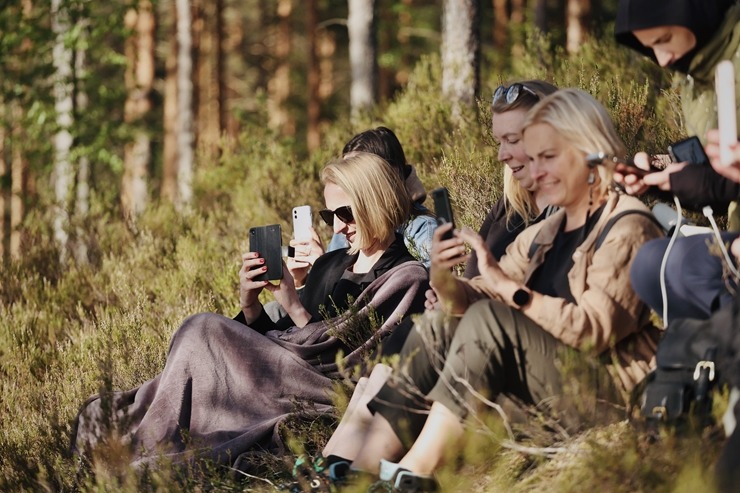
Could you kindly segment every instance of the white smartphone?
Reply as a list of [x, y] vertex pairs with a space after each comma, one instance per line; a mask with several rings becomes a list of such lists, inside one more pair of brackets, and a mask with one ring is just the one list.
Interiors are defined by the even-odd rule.
[[310, 230], [312, 226], [312, 216], [311, 207], [308, 205], [294, 207], [292, 212], [293, 216], [293, 225], [294, 239], [299, 240], [311, 240], [312, 235]]

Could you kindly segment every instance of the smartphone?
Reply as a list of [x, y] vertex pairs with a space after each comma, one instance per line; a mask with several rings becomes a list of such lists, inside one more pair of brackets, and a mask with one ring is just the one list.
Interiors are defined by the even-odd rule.
[[[454, 230], [454, 219], [448, 190], [444, 187], [431, 190], [431, 196], [433, 200], [435, 213], [438, 224], [452, 223]], [[452, 238], [452, 231], [448, 231], [442, 238], [444, 240]]]
[[632, 174], [637, 176], [641, 178], [651, 173], [657, 172], [661, 170], [654, 166], [650, 165], [650, 169], [646, 170], [635, 165], [633, 159], [628, 159], [623, 161], [619, 161], [615, 163], [615, 171], [616, 171], [624, 175], [628, 174]]
[[671, 159], [675, 162], [687, 162], [691, 164], [704, 165], [709, 165], [709, 160], [700, 141], [695, 135], [686, 139], [682, 140], [670, 145], [668, 149]]
[[264, 258], [267, 271], [253, 278], [255, 281], [276, 280], [282, 279], [282, 239], [281, 226], [278, 224], [250, 228], [249, 233], [250, 247], [250, 251], [259, 253], [260, 257]]
[[311, 239], [312, 215], [311, 207], [308, 205], [294, 207], [292, 211], [293, 223], [293, 235], [294, 239], [307, 241]]

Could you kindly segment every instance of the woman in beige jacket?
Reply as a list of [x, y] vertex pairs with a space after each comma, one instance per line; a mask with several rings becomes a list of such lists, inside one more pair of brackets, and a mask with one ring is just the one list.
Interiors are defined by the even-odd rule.
[[[640, 200], [611, 191], [612, 168], [587, 165], [586, 154], [600, 151], [623, 157], [625, 151], [604, 108], [584, 91], [566, 88], [547, 97], [531, 110], [525, 123], [524, 142], [532, 176], [549, 203], [561, 207], [561, 211], [521, 233], [498, 263], [485, 247], [482, 239], [471, 230], [460, 231], [450, 240], [440, 239], [450, 226], [438, 227], [432, 254], [431, 282], [446, 313], [426, 314], [406, 341], [402, 357], [406, 362], [368, 405], [376, 413], [361, 452], [352, 465], [355, 469], [378, 471], [378, 459], [403, 459], [397, 464], [382, 460], [379, 476], [400, 490], [425, 490], [431, 486], [429, 475], [436, 469], [452, 441], [463, 435], [463, 422], [475, 414], [483, 393], [490, 401], [506, 395], [528, 404], [552, 403], [563, 391], [563, 380], [556, 361], [573, 356], [583, 359], [593, 371], [593, 380], [608, 383], [594, 390], [598, 396], [615, 402], [616, 392], [626, 396], [653, 365], [658, 332], [649, 322], [649, 310], [630, 289], [629, 268], [634, 254], [644, 242], [663, 234]], [[454, 278], [448, 268], [464, 259], [464, 241], [471, 245], [477, 254], [481, 275], [469, 281]], [[407, 444], [414, 443], [404, 456]]]

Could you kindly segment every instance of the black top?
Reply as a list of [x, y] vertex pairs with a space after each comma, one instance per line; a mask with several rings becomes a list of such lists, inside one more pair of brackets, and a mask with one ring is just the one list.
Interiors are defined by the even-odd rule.
[[555, 237], [551, 247], [546, 253], [544, 261], [533, 273], [528, 283], [530, 289], [544, 295], [566, 299], [569, 303], [576, 303], [570, 290], [568, 278], [568, 273], [574, 265], [573, 256], [577, 248], [594, 228], [604, 209], [603, 204], [594, 214], [590, 216], [584, 225], [568, 232], [563, 231], [567, 220], [564, 217], [559, 231]]
[[[372, 281], [394, 267], [403, 263], [415, 260], [404, 245], [403, 237], [397, 234], [394, 241], [387, 249], [368, 273], [360, 276], [346, 272], [357, 260], [358, 254], [348, 256], [346, 248], [326, 253], [318, 258], [309, 272], [305, 285], [301, 292], [301, 301], [311, 316], [310, 323], [339, 315], [349, 307], [348, 299], [356, 299]], [[262, 333], [272, 330], [284, 330], [296, 325], [288, 315], [274, 323], [263, 309], [258, 318], [248, 325], [242, 311], [234, 319]]]
[[[513, 213], [508, 222], [506, 216], [505, 198], [501, 197], [494, 205], [482, 224], [479, 232], [495, 259], [498, 260], [503, 256], [508, 246], [525, 228], [525, 223], [519, 214]], [[470, 279], [479, 275], [477, 254], [473, 251], [466, 265], [464, 273], [465, 278]], [[546, 217], [547, 213], [543, 211], [530, 225], [538, 222]]]

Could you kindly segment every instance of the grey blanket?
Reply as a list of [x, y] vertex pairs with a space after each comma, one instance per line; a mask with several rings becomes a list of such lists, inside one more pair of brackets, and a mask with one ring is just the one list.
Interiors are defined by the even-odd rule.
[[418, 262], [407, 262], [388, 271], [370, 284], [347, 312], [333, 319], [309, 324], [302, 328], [295, 327], [283, 332], [273, 331], [263, 335], [236, 321], [216, 314], [205, 313], [189, 317], [173, 335], [164, 371], [136, 389], [95, 396], [87, 401], [78, 415], [72, 444], [75, 451], [84, 452], [113, 437], [130, 446], [132, 463], [139, 466], [164, 458], [175, 463], [184, 463], [199, 459], [211, 459], [218, 464], [231, 465], [240, 454], [255, 450], [283, 453], [285, 447], [277, 431], [278, 425], [293, 413], [323, 413], [332, 411], [332, 379], [339, 377], [339, 366], [348, 367], [359, 363], [410, 314], [423, 311], [424, 293], [428, 285], [426, 271]]

